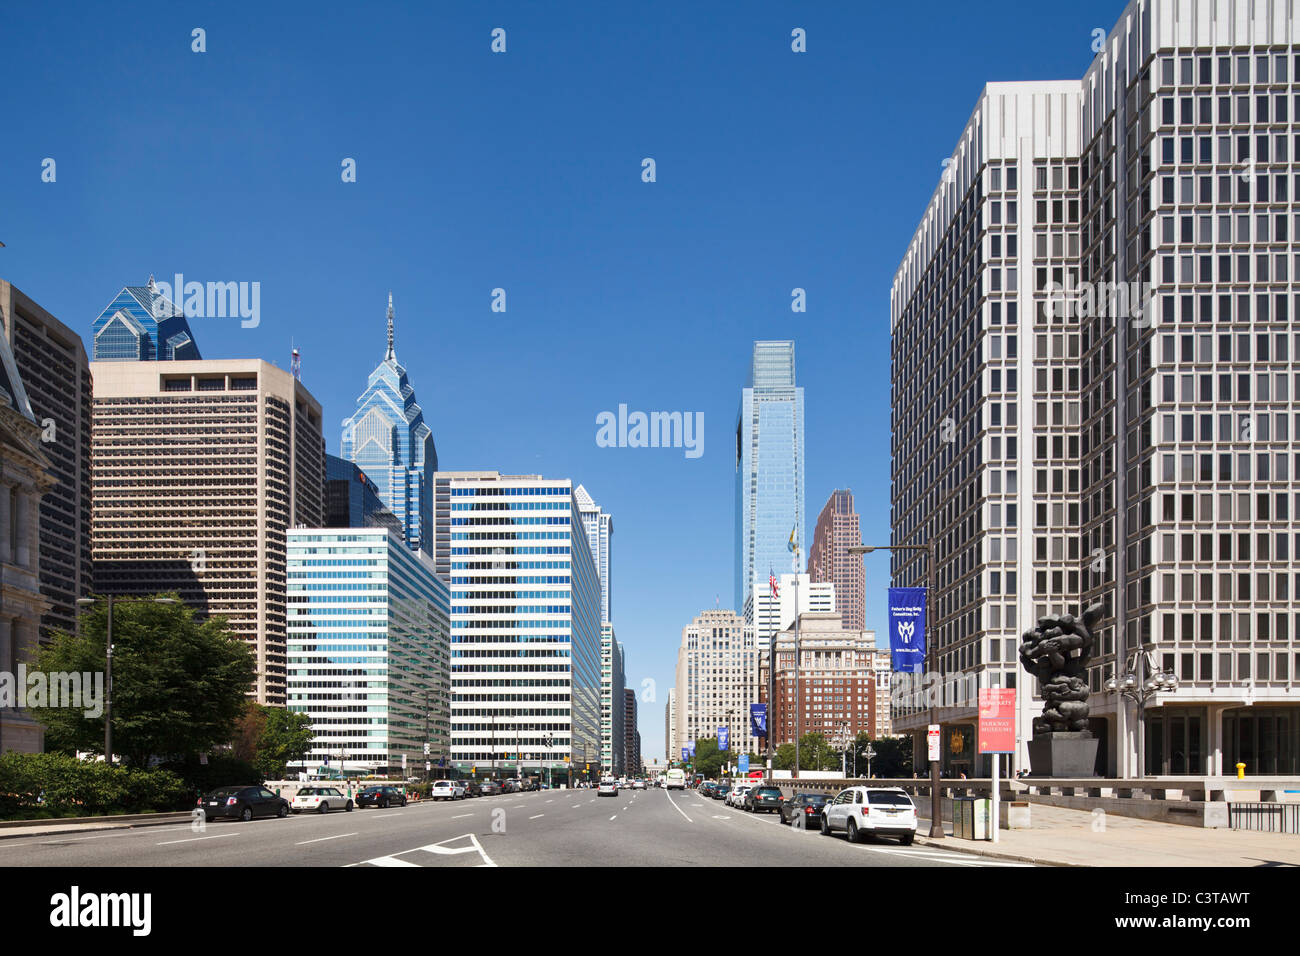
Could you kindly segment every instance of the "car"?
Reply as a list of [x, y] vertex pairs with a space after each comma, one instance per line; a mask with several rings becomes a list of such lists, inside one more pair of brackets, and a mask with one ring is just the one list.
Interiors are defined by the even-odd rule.
[[709, 795], [714, 799], [725, 800], [729, 789], [728, 785], [722, 782], [715, 782]]
[[913, 842], [917, 825], [916, 809], [909, 794], [901, 788], [855, 786], [842, 791], [823, 808], [820, 819], [822, 833], [827, 836], [838, 830], [844, 830], [850, 843], [861, 842], [864, 838], [885, 835], [898, 837], [902, 845], [907, 846]]
[[323, 786], [309, 786], [298, 789], [290, 804], [292, 813], [297, 814], [305, 810], [327, 813], [334, 809], [352, 813], [354, 806], [353, 800], [336, 788]]
[[279, 796], [263, 786], [243, 786], [218, 787], [198, 799], [197, 808], [202, 810], [205, 819], [238, 819], [246, 823], [259, 816], [287, 817], [291, 809], [289, 801]]
[[647, 788], [645, 780], [638, 779], [633, 782], [632, 787], [633, 790], [646, 790]]
[[781, 823], [795, 825], [798, 818], [798, 828], [813, 830], [819, 830], [821, 813], [829, 798], [825, 793], [796, 793], [782, 802], [779, 809]]
[[779, 788], [772, 786], [756, 786], [749, 789], [744, 798], [742, 806], [745, 811], [769, 813], [775, 811], [779, 812], [782, 796]]
[[518, 792], [518, 783], [515, 779], [507, 778], [501, 781], [502, 793], [511, 793]]
[[618, 787], [615, 781], [611, 780], [603, 780], [599, 783], [598, 790], [598, 796], [617, 796], [618, 791]]
[[402, 787], [394, 785], [373, 785], [364, 788], [356, 797], [356, 806], [361, 809], [370, 806], [383, 809], [392, 806], [406, 806], [407, 798]]
[[736, 784], [731, 788], [726, 797], [725, 801], [727, 805], [738, 809], [742, 807], [745, 796], [752, 788], [749, 784]]
[[470, 780], [455, 781], [463, 787], [465, 798], [479, 797], [483, 795], [481, 787], [478, 781]]
[[489, 779], [481, 781], [479, 785], [481, 796], [494, 796], [501, 795], [504, 791], [501, 782], [496, 780]]
[[447, 799], [449, 800], [464, 799], [466, 795], [465, 787], [458, 781], [444, 779], [433, 782], [430, 787], [429, 798], [433, 800]]

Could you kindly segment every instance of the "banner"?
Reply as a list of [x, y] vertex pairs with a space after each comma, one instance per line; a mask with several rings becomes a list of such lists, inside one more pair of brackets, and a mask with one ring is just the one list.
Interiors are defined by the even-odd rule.
[[690, 748], [686, 747], [681, 748], [682, 757], [682, 761], [685, 762], [689, 761], [690, 757]]
[[727, 751], [729, 742], [729, 729], [726, 727], [719, 727], [717, 732], [718, 748], [721, 751]]
[[694, 740], [691, 740], [688, 745], [689, 758], [693, 759], [696, 751], [696, 744]]
[[1014, 753], [1016, 749], [1016, 715], [1015, 711], [1016, 689], [1002, 689], [980, 688], [978, 694], [979, 714], [978, 737], [980, 753]]
[[926, 649], [926, 588], [915, 587], [889, 588], [889, 633], [891, 656], [891, 668], [893, 672], [920, 674], [924, 669]]
[[761, 737], [766, 738], [767, 734], [767, 703], [752, 703], [750, 707], [751, 735], [755, 737]]

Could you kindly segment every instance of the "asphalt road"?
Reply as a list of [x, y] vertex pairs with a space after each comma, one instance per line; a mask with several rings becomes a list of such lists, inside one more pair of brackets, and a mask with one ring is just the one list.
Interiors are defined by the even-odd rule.
[[895, 841], [850, 845], [842, 834], [826, 836], [781, 825], [777, 816], [745, 813], [690, 792], [653, 789], [600, 797], [592, 790], [548, 791], [327, 814], [307, 814], [249, 822], [216, 821], [197, 831], [187, 824], [121, 830], [0, 839], [0, 866], [120, 867], [156, 866], [714, 866], [1021, 866], [961, 852], [960, 848], [901, 847]]

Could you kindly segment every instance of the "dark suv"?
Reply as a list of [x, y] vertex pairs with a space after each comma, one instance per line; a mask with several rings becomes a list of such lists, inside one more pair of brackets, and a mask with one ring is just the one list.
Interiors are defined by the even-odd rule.
[[286, 817], [290, 809], [289, 801], [278, 796], [263, 786], [229, 786], [215, 789], [199, 799], [197, 806], [202, 810], [206, 819], [229, 818], [247, 822], [258, 816]]
[[743, 809], [749, 812], [779, 812], [782, 801], [781, 791], [777, 787], [763, 786], [758, 786], [749, 791], [744, 798]]
[[359, 793], [356, 799], [356, 807], [361, 808], [369, 807], [386, 808], [393, 806], [406, 806], [407, 800], [404, 790], [400, 787], [388, 785], [373, 785], [365, 788]]

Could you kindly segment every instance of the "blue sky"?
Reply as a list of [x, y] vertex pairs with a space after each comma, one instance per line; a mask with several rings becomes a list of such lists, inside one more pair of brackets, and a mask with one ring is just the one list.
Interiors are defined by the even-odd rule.
[[[630, 685], [655, 695], [639, 714], [645, 757], [663, 757], [663, 715], [682, 629], [701, 608], [734, 604], [734, 426], [753, 339], [792, 338], [806, 398], [808, 531], [833, 488], [854, 489], [867, 543], [889, 540], [889, 288], [897, 264], [984, 82], [1081, 77], [1091, 60], [1092, 29], [1110, 29], [1124, 7], [1112, 1], [1063, 4], [671, 3], [187, 4], [17, 6], [5, 11], [0, 90], [10, 134], [0, 155], [0, 273], [82, 335], [121, 286], [183, 273], [188, 280], [261, 282], [261, 324], [247, 329], [231, 318], [191, 320], [204, 357], [261, 357], [287, 368], [292, 341], [303, 353], [303, 380], [324, 406], [329, 451], [384, 348], [386, 294], [395, 296], [397, 357], [407, 366], [446, 469], [484, 468], [577, 479], [614, 518], [614, 617]], [[688, 460], [681, 449], [597, 448], [595, 416], [619, 407], [704, 413], [704, 456]], [[867, 624], [883, 633], [888, 557], [867, 559]], [[806, 29], [808, 53], [790, 51], [793, 28]], [[506, 29], [507, 53], [489, 51], [494, 27]], [[807, 313], [790, 311], [793, 288], [806, 289]], [[656, 160], [657, 183], [641, 182], [642, 158]], [[356, 159], [357, 182], [340, 181], [343, 158]], [[492, 289], [506, 289], [506, 313], [490, 311]], [[206, 30], [207, 53], [191, 52], [193, 28]], [[44, 158], [56, 160], [56, 182], [40, 181]]]

